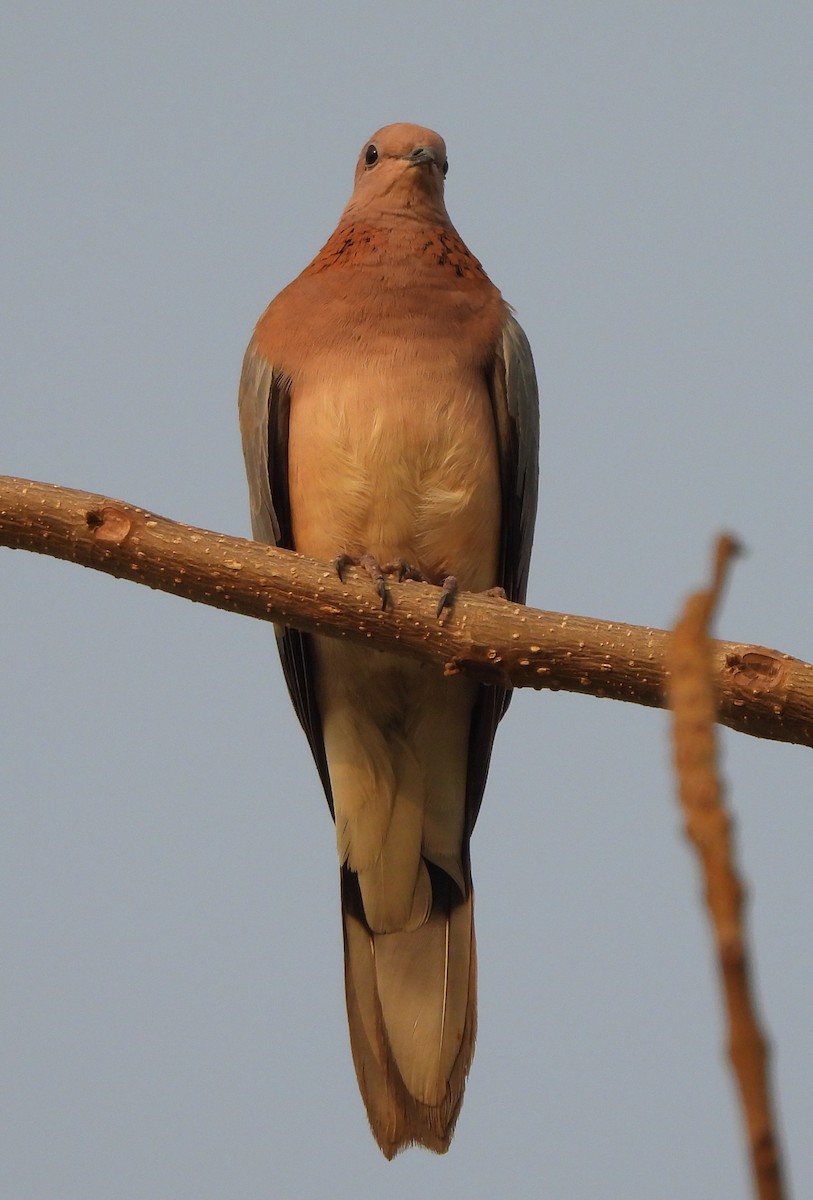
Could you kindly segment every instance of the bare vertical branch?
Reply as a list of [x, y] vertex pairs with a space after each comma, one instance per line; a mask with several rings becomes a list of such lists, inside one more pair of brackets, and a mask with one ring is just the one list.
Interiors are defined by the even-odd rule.
[[709, 630], [730, 559], [738, 547], [726, 535], [718, 540], [712, 587], [690, 596], [673, 634], [668, 659], [670, 670], [667, 692], [673, 713], [674, 753], [686, 832], [697, 852], [705, 882], [705, 898], [715, 938], [728, 1024], [728, 1053], [739, 1091], [746, 1128], [757, 1200], [781, 1200], [784, 1195], [779, 1147], [771, 1101], [766, 1040], [757, 1019], [751, 991], [749, 957], [743, 911], [745, 894], [734, 861], [732, 821], [726, 809], [718, 771], [715, 722], [718, 702], [712, 667], [712, 646]]

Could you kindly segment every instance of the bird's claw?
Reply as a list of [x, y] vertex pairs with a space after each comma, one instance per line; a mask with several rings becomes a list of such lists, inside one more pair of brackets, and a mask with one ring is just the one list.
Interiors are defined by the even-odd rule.
[[438, 602], [437, 611], [437, 617], [440, 618], [446, 608], [452, 609], [458, 592], [458, 583], [456, 577], [450, 575], [445, 577], [441, 585], [441, 595]]
[[376, 590], [382, 602], [382, 609], [386, 609], [389, 595], [383, 569], [377, 560], [371, 555], [366, 554], [361, 556], [359, 563], [362, 569], [366, 571], [374, 585], [375, 583]]
[[372, 555], [366, 554], [359, 556], [354, 556], [343, 553], [336, 557], [334, 564], [339, 578], [343, 583], [345, 569], [350, 566], [354, 566], [363, 570], [371, 579], [382, 602], [382, 609], [386, 609], [389, 595], [385, 578], [385, 570]]
[[[392, 576], [400, 583], [407, 580], [423, 583], [435, 582], [429, 579], [419, 569], [403, 559], [397, 559], [382, 566], [373, 555], [365, 554], [358, 556], [342, 553], [335, 558], [334, 563], [339, 579], [344, 581], [345, 568], [352, 566], [361, 569], [368, 575], [374, 584], [382, 602], [382, 609], [386, 609], [389, 599], [386, 576]], [[450, 575], [444, 578], [441, 585], [441, 596], [438, 603], [437, 616], [441, 616], [445, 609], [452, 607], [459, 589], [457, 579]]]
[[425, 583], [429, 582], [423, 573], [404, 559], [402, 558], [386, 564], [383, 568], [384, 573], [390, 575], [394, 575], [399, 583], [408, 579], [417, 582]]
[[356, 565], [358, 560], [347, 554], [344, 553], [337, 556], [334, 560], [334, 566], [340, 582], [344, 582], [344, 571], [349, 566]]

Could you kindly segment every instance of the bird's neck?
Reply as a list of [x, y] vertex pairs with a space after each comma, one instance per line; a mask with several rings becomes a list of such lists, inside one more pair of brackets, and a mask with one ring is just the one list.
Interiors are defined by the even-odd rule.
[[487, 279], [480, 263], [471, 253], [447, 218], [437, 221], [413, 219], [400, 212], [397, 219], [355, 217], [347, 211], [331, 237], [303, 274], [316, 274], [328, 269], [370, 266], [380, 268], [383, 263], [390, 264], [409, 262], [416, 272], [423, 268], [448, 270], [458, 279]]

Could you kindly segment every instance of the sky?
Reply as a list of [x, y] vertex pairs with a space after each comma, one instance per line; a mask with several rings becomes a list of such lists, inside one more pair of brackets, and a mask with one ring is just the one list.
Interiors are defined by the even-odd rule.
[[[377, 127], [401, 119], [438, 129], [449, 145], [448, 208], [459, 231], [516, 311], [533, 347], [542, 392], [540, 502], [528, 603], [562, 612], [664, 627], [708, 574], [711, 542], [725, 528], [745, 542], [718, 620], [718, 634], [813, 659], [810, 504], [813, 415], [810, 113], [813, 109], [813, 8], [789, 2], [431, 3], [19, 3], [9, 0], [0, 50], [1, 245], [0, 471], [118, 497], [181, 521], [247, 537], [250, 526], [235, 407], [241, 357], [259, 313], [326, 241], [349, 195], [358, 150]], [[48, 558], [4, 550], [0, 556], [0, 822], [0, 931], [3, 965], [0, 1194], [16, 1200], [195, 1200], [423, 1195], [698, 1200], [749, 1195], [737, 1100], [727, 1071], [717, 980], [697, 874], [676, 807], [666, 714], [621, 703], [559, 694], [518, 694], [500, 731], [472, 850], [480, 973], [479, 1041], [455, 1140], [444, 1159], [414, 1148], [387, 1164], [371, 1139], [352, 1068], [345, 1017], [334, 832], [311, 759], [285, 693], [270, 628]], [[773, 1075], [791, 1186], [797, 1197], [813, 1193], [813, 986], [810, 751], [723, 731], [720, 744], [747, 891], [760, 1006], [773, 1046]]]

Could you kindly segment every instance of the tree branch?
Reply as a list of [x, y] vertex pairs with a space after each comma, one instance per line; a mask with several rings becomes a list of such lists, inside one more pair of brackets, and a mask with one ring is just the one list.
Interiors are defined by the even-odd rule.
[[[225, 610], [329, 636], [349, 638], [379, 649], [399, 647], [404, 653], [485, 683], [568, 691], [665, 708], [666, 656], [670, 634], [661, 630], [538, 610], [483, 596], [462, 593], [440, 622], [436, 616], [438, 589], [410, 581], [390, 585], [391, 601], [384, 611], [370, 581], [354, 572], [342, 583], [332, 566], [286, 551], [180, 524], [112, 498], [0, 475], [0, 545], [47, 554]], [[788, 655], [762, 647], [719, 641], [712, 643], [712, 659], [718, 698], [717, 720], [738, 731], [785, 742], [813, 746], [813, 667]]]

